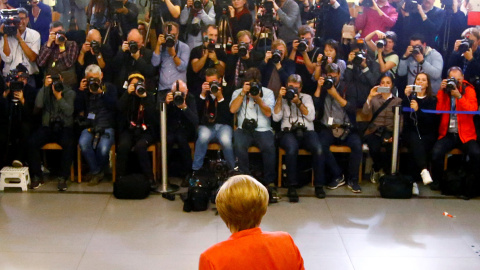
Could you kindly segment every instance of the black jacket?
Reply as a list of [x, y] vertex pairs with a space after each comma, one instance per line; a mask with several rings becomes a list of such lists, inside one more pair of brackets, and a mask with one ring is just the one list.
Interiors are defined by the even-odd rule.
[[86, 122], [86, 127], [99, 128], [114, 128], [115, 124], [117, 104], [117, 91], [114, 85], [106, 82], [102, 87], [103, 93], [97, 95], [90, 93], [88, 89], [83, 91], [77, 90], [75, 104], [76, 112], [82, 115]]
[[179, 109], [173, 102], [167, 105], [167, 132], [174, 132], [178, 129], [184, 129], [187, 133], [191, 135], [195, 134], [199, 123], [198, 117], [198, 113], [195, 98], [192, 94], [189, 93], [186, 98], [187, 109], [183, 110]]
[[120, 96], [127, 90], [123, 88], [125, 81], [127, 81], [129, 75], [134, 72], [137, 72], [141, 74], [145, 77], [145, 84], [147, 89], [155, 89], [155, 85], [156, 83], [154, 79], [156, 73], [151, 61], [153, 53], [152, 50], [142, 47], [140, 50], [140, 57], [136, 60], [132, 57], [129, 51], [124, 52], [120, 49], [117, 53], [114, 59], [113, 64], [112, 72], [114, 72], [113, 76], [114, 78], [114, 83], [117, 88], [119, 96]]
[[147, 92], [147, 96], [144, 98], [140, 98], [134, 94], [129, 95], [126, 90], [122, 95], [120, 99], [118, 100], [117, 107], [120, 113], [119, 118], [119, 130], [122, 131], [131, 128], [131, 124], [132, 120], [136, 125], [141, 124], [137, 121], [138, 111], [140, 104], [144, 106], [144, 119], [143, 123], [147, 126], [147, 130], [143, 131], [148, 133], [155, 138], [159, 137], [158, 133], [159, 119], [156, 109], [155, 98], [151, 93]]

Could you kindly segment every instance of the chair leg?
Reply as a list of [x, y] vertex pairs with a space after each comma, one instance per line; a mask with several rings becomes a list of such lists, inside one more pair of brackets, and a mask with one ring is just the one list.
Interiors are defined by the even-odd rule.
[[281, 187], [282, 173], [282, 162], [283, 156], [280, 150], [279, 149], [278, 168], [278, 184], [277, 182], [278, 187]]
[[116, 180], [116, 149], [115, 144], [113, 144], [111, 150], [112, 167], [112, 182], [114, 183]]
[[154, 179], [157, 180], [157, 158], [156, 145], [152, 153], [152, 168], [154, 176]]
[[[77, 145], [77, 177], [78, 183], [81, 183], [82, 179], [82, 162], [81, 149], [79, 145]], [[71, 180], [74, 181], [74, 179]]]
[[444, 171], [446, 171], [448, 167], [448, 163], [447, 165], [448, 161], [448, 154], [449, 153], [445, 154], [444, 165]]

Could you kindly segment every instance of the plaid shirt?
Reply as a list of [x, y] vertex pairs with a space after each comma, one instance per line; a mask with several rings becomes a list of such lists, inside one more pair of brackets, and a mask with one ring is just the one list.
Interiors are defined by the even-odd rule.
[[56, 63], [59, 61], [64, 64], [68, 69], [73, 66], [77, 60], [78, 54], [78, 47], [75, 41], [67, 41], [65, 44], [65, 51], [60, 52], [59, 47], [56, 43], [52, 43], [51, 47], [47, 47], [46, 43], [41, 47], [37, 60], [37, 62], [40, 67], [45, 67], [50, 68], [49, 64], [53, 65], [54, 62], [56, 66], [61, 63]]

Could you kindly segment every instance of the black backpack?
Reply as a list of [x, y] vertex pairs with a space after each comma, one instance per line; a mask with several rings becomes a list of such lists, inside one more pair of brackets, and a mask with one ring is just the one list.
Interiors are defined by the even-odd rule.
[[184, 200], [184, 204], [183, 211], [188, 212], [195, 211], [193, 212], [202, 211], [206, 211], [208, 208], [209, 203], [211, 194], [211, 189], [207, 187], [197, 186], [192, 186], [188, 188], [188, 192], [186, 197]]
[[382, 176], [379, 180], [379, 190], [382, 198], [399, 199], [408, 199], [412, 197], [413, 179], [409, 176], [398, 174], [392, 174], [390, 175], [386, 175]]
[[113, 195], [118, 199], [144, 199], [148, 197], [150, 193], [150, 184], [148, 180], [144, 176], [140, 174], [131, 174], [118, 178], [113, 187]]

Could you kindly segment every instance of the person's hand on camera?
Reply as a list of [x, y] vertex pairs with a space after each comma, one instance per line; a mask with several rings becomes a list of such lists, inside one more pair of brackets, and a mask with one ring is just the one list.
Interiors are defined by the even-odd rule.
[[457, 52], [460, 45], [462, 41], [463, 40], [456, 40], [454, 46], [454, 51]]
[[412, 100], [410, 103], [410, 108], [414, 110], [416, 112], [417, 112], [419, 108], [418, 105], [417, 101], [416, 100]]
[[157, 44], [161, 45], [160, 46], [164, 44], [166, 42], [165, 37], [163, 34], [161, 34], [158, 36], [157, 43]]
[[419, 54], [414, 55], [414, 59], [419, 63], [423, 62], [424, 60], [424, 55], [421, 53], [417, 53]]
[[21, 90], [17, 91], [16, 90], [13, 94], [14, 98], [19, 100], [22, 104], [25, 102], [24, 97], [23, 91]]
[[[49, 37], [47, 41], [47, 47], [51, 47], [52, 43], [54, 43], [56, 40], [56, 33], [52, 31], [52, 32], [49, 33]], [[0, 30], [1, 31], [3, 31], [3, 29]]]
[[8, 90], [7, 88], [3, 93], [3, 98], [7, 98], [10, 92], [9, 88]]
[[138, 60], [140, 57], [140, 50], [136, 50], [138, 51], [134, 53], [131, 53], [132, 58], [135, 58], [133, 59]]
[[268, 63], [269, 59], [273, 58], [272, 57], [272, 53], [271, 51], [267, 51], [265, 55], [265, 60], [264, 58], [265, 63]]
[[277, 5], [276, 1], [270, 0], [266, 0], [272, 2], [273, 3], [273, 7], [276, 12], [277, 10], [281, 8]]
[[91, 47], [90, 42], [86, 41], [82, 46], [81, 51], [83, 53], [89, 52], [91, 49]]
[[19, 29], [17, 28], [16, 38], [19, 42], [23, 40], [22, 36]]
[[233, 46], [232, 44], [231, 53], [234, 54], [238, 54], [238, 50], [239, 52], [238, 48], [238, 44], [234, 44]]
[[379, 86], [374, 86], [376, 87], [373, 87], [370, 91], [369, 95], [367, 99], [369, 101], [371, 101], [372, 98], [376, 96], [381, 94], [382, 93], [378, 93], [377, 90]]
[[297, 51], [298, 47], [299, 43], [300, 44], [299, 40], [294, 40], [292, 44], [292, 49], [293, 51]]
[[464, 55], [464, 57], [467, 61], [471, 61], [473, 58], [473, 53], [472, 48], [470, 48], [464, 53], [463, 57]]
[[250, 82], [244, 82], [243, 88], [242, 89], [242, 93], [245, 95], [249, 93], [250, 89]]
[[52, 83], [53, 81], [51, 77], [51, 75], [47, 75], [45, 78], [44, 85], [45, 87], [49, 87]]
[[409, 45], [411, 46], [408, 46], [403, 56], [405, 57], [403, 58], [407, 58], [412, 54], [413, 50], [413, 46]]
[[318, 65], [321, 65], [322, 60], [323, 56], [323, 54], [319, 54], [317, 57], [316, 62]]
[[443, 79], [440, 86], [440, 89], [444, 89], [442, 90], [446, 89], [447, 83], [447, 79]]
[[279, 94], [278, 98], [280, 99], [284, 97], [286, 93], [286, 89], [285, 87], [281, 87], [279, 91]]
[[210, 90], [210, 86], [209, 82], [205, 82], [202, 84], [202, 88], [201, 95], [202, 97], [206, 97], [208, 93]]
[[56, 100], [60, 100], [62, 97], [62, 92], [58, 91], [55, 90], [55, 86], [53, 84], [52, 86], [52, 90], [53, 94], [56, 99]]
[[128, 86], [127, 91], [129, 95], [130, 95], [135, 92], [135, 87], [133, 83], [130, 83]]
[[367, 67], [367, 60], [368, 59], [364, 58], [361, 64], [362, 69], [363, 69]]
[[233, 6], [228, 6], [229, 13], [231, 18], [235, 17], [235, 10]]
[[168, 92], [170, 93], [167, 93], [165, 100], [165, 101], [167, 105], [171, 103], [173, 100], [173, 92]]
[[147, 97], [147, 92], [145, 91], [144, 93], [140, 94], [136, 91], [135, 92], [135, 93], [138, 97], [143, 98]]
[[122, 44], [122, 51], [124, 52], [129, 51], [129, 45], [128, 41], [124, 41]]
[[355, 57], [355, 52], [350, 52], [348, 56], [348, 61], [349, 63], [353, 62], [353, 61]]
[[123, 8], [116, 9], [115, 12], [119, 14], [126, 14], [128, 13], [128, 9], [125, 7], [121, 7]]
[[336, 93], [337, 95], [337, 91], [334, 85], [331, 85], [333, 86], [329, 89], [327, 89], [327, 93], [331, 96], [333, 97]]
[[462, 96], [458, 89], [456, 87], [455, 89], [451, 91], [451, 96], [457, 98], [457, 99], [461, 97]]
[[376, 30], [375, 33], [379, 40], [383, 39], [387, 38], [386, 37], [385, 33], [379, 30]]
[[85, 78], [83, 78], [80, 83], [79, 87], [79, 91], [84, 91], [87, 87], [87, 79]]
[[299, 98], [298, 94], [295, 94], [293, 100], [292, 98], [292, 103], [297, 104], [295, 105], [299, 105], [301, 102], [301, 100]]
[[218, 60], [217, 56], [215, 51], [208, 51], [208, 58], [210, 58], [213, 62], [217, 62]]
[[325, 78], [322, 76], [318, 79], [317, 84], [318, 82], [318, 87], [322, 87], [325, 81]]
[[412, 87], [410, 86], [412, 85], [407, 85], [404, 92], [405, 92], [405, 95], [409, 97], [413, 91]]

